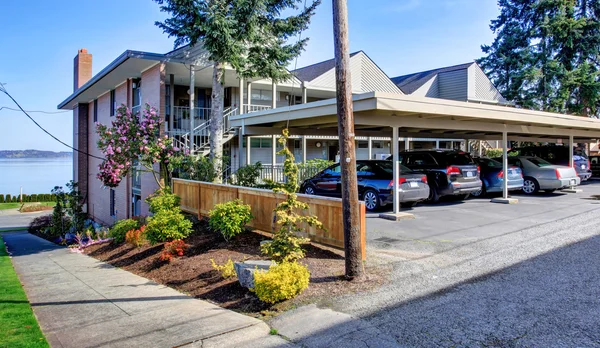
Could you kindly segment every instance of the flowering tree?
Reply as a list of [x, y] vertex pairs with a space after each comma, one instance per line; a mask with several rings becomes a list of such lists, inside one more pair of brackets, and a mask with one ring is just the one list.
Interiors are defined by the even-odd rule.
[[[97, 144], [105, 157], [99, 168], [97, 177], [105, 186], [116, 187], [129, 172], [135, 161], [152, 173], [159, 187], [164, 188], [164, 183], [161, 178], [168, 182], [167, 166], [171, 160], [184, 155], [182, 150], [172, 145], [172, 140], [167, 136], [161, 137], [160, 132], [162, 121], [156, 109], [147, 104], [141, 113], [134, 114], [124, 105], [118, 108], [115, 118], [110, 127], [96, 122], [96, 129], [100, 138]], [[160, 177], [153, 167], [157, 162], [160, 166]]]

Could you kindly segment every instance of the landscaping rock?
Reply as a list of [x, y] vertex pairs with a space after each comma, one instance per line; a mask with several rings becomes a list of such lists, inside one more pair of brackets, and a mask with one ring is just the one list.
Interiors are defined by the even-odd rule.
[[254, 273], [257, 269], [261, 269], [268, 270], [271, 265], [275, 265], [275, 262], [271, 261], [255, 260], [250, 260], [243, 262], [235, 262], [234, 267], [239, 281], [241, 286], [248, 288], [254, 288]]

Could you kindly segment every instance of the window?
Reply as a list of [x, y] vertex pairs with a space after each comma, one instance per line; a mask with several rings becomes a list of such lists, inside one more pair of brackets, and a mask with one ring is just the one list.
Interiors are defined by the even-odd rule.
[[96, 98], [93, 103], [93, 120], [94, 122], [98, 122], [98, 102]]
[[115, 115], [116, 107], [115, 90], [111, 90], [110, 93], [110, 116], [114, 116]]
[[[271, 148], [272, 146], [272, 139], [270, 138], [251, 138], [251, 148]], [[244, 142], [244, 148], [245, 146], [245, 142]]]
[[141, 105], [141, 79], [134, 79], [132, 85], [132, 106], [135, 107]]
[[331, 176], [340, 177], [341, 175], [341, 166], [338, 164], [323, 171], [323, 174], [326, 176]]
[[374, 170], [369, 164], [363, 163], [358, 163], [357, 166], [357, 176], [373, 176], [376, 174]]
[[435, 161], [430, 155], [426, 154], [412, 154], [407, 156], [407, 165], [436, 165]]
[[357, 141], [357, 148], [368, 148], [368, 141]]
[[[254, 101], [272, 101], [272, 91], [270, 90], [252, 89], [251, 94], [251, 100]], [[276, 92], [277, 101], [280, 101], [280, 93]], [[244, 92], [244, 100], [247, 100], [247, 92]]]
[[538, 167], [543, 167], [552, 165], [552, 164], [540, 158], [532, 157], [530, 158], [527, 159], [527, 160]]
[[110, 189], [110, 204], [109, 202], [110, 208], [110, 215], [114, 217], [115, 215], [116, 217], [115, 202], [115, 191], [114, 189]]

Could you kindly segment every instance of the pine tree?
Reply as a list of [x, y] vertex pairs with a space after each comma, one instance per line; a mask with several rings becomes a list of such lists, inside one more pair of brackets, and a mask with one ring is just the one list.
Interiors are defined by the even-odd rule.
[[[290, 78], [286, 66], [302, 52], [308, 39], [307, 38], [288, 44], [288, 40], [307, 28], [320, 0], [313, 1], [296, 15], [282, 17], [282, 13], [291, 10], [297, 10], [302, 0], [155, 0], [160, 6], [161, 11], [169, 13], [171, 17], [155, 24], [171, 37], [175, 38], [175, 48], [187, 45], [201, 44], [209, 53], [209, 58], [213, 63], [212, 99], [210, 121], [210, 156], [217, 171], [222, 169], [223, 103], [223, 90], [224, 68], [227, 63], [236, 70], [239, 76], [248, 78], [255, 77], [271, 78], [276, 82]], [[218, 175], [215, 181], [220, 182], [222, 176]]]
[[597, 58], [600, 52], [600, 3], [595, 0], [500, 0], [498, 3], [501, 10], [499, 17], [491, 22], [490, 28], [497, 35], [491, 46], [481, 46], [486, 56], [478, 60], [505, 97], [522, 107], [540, 110], [564, 113], [572, 113], [587, 116], [598, 116], [598, 108], [600, 104], [600, 67]]

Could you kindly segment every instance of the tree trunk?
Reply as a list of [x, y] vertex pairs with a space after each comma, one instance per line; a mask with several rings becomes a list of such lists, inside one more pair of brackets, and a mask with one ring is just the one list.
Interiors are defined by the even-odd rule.
[[210, 158], [213, 163], [215, 171], [218, 174], [215, 178], [214, 183], [222, 183], [223, 157], [223, 110], [224, 112], [223, 86], [224, 64], [220, 62], [215, 62], [213, 72], [212, 95], [212, 101], [210, 121], [210, 135], [209, 139], [210, 145]]

